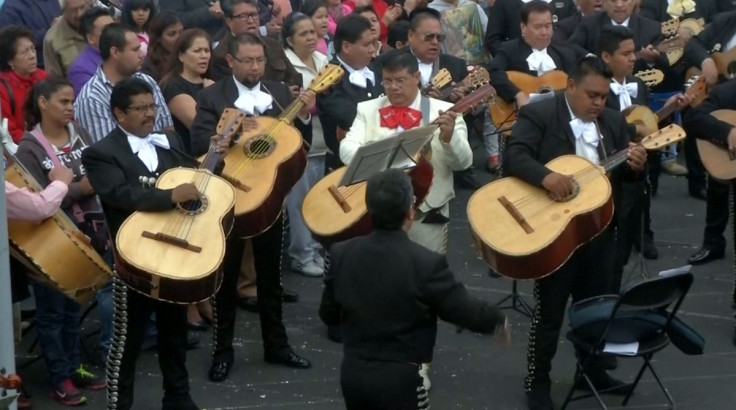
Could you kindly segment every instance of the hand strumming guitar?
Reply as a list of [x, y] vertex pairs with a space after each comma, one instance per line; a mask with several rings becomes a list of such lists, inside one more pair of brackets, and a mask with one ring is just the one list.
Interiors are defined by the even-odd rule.
[[309, 90], [304, 90], [299, 94], [299, 98], [304, 104], [298, 115], [300, 119], [306, 120], [309, 116], [311, 110], [314, 106], [316, 101], [316, 95], [313, 91]]
[[440, 141], [446, 144], [450, 143], [453, 136], [455, 123], [457, 115], [457, 113], [450, 111], [439, 111], [439, 117], [435, 121], [439, 126], [440, 133], [439, 136]]
[[565, 175], [553, 172], [549, 174], [543, 179], [542, 184], [545, 189], [550, 192], [552, 197], [557, 200], [562, 200], [570, 196], [574, 192], [573, 180], [574, 180], [572, 176]]
[[701, 64], [702, 75], [705, 79], [707, 85], [712, 86], [716, 85], [718, 81], [719, 72], [715, 63], [713, 59], [709, 57], [704, 60]]
[[454, 103], [458, 101], [462, 98], [468, 93], [469, 89], [461, 84], [454, 87], [449, 97], [450, 102]]
[[643, 146], [635, 144], [630, 142], [628, 151], [627, 156], [627, 162], [631, 169], [637, 172], [643, 170], [646, 163], [647, 153], [646, 155], [646, 150]]
[[730, 153], [734, 156], [736, 156], [736, 128], [732, 128], [728, 135], [727, 140], [727, 147]]
[[216, 135], [211, 137], [210, 142], [216, 146], [217, 153], [221, 155], [226, 153], [229, 149], [233, 142], [228, 138], [224, 138], [218, 135]]
[[186, 183], [178, 186], [173, 189], [171, 195], [171, 199], [172, 203], [177, 204], [200, 199], [201, 195], [199, 191], [194, 184], [190, 183]]
[[660, 52], [653, 46], [650, 44], [642, 49], [641, 54], [641, 58], [645, 61], [649, 63], [653, 63], [660, 56]]

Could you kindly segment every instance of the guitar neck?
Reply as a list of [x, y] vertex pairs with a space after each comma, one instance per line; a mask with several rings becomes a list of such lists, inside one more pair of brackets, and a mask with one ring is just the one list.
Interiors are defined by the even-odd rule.
[[676, 103], [672, 103], [668, 104], [665, 104], [661, 109], [654, 113], [657, 117], [658, 122], [662, 121], [665, 118], [671, 115], [677, 111], [675, 104]]

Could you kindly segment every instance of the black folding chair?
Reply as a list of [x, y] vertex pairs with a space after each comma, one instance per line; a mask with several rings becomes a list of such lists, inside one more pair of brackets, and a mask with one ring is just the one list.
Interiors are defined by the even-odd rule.
[[[671, 339], [684, 352], [691, 354], [701, 353], [705, 342], [697, 333], [675, 318], [677, 312], [693, 281], [693, 274], [687, 272], [647, 280], [634, 285], [620, 295], [605, 295], [580, 301], [572, 306], [569, 313], [571, 329], [566, 336], [582, 354], [578, 355], [576, 373], [573, 384], [562, 407], [563, 410], [572, 401], [595, 396], [602, 409], [608, 409], [599, 395], [608, 391], [597, 391], [586, 370], [594, 360], [599, 360], [607, 343], [620, 344], [638, 343], [637, 352], [606, 353], [621, 357], [639, 357], [643, 359], [643, 363], [633, 382], [623, 388], [628, 388], [628, 392], [621, 405], [626, 406], [647, 367], [666, 397], [671, 408], [675, 407], [674, 401], [651, 364], [651, 360], [654, 354], [667, 346]], [[573, 397], [576, 387], [582, 378], [593, 393]]]

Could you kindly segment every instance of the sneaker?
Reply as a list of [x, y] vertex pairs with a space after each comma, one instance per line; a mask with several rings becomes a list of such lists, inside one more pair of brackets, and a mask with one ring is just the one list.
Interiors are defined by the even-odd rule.
[[429, 391], [431, 387], [431, 383], [428, 374], [429, 369], [430, 365], [429, 363], [423, 363], [420, 368], [419, 370], [419, 374], [422, 378], [424, 390], [428, 392]]
[[77, 406], [86, 404], [87, 400], [75, 386], [71, 379], [66, 379], [49, 391], [49, 397], [66, 406]]
[[295, 260], [292, 260], [291, 265], [291, 270], [295, 272], [300, 273], [306, 276], [313, 277], [319, 277], [324, 275], [324, 269], [317, 265], [317, 263], [313, 260], [308, 261], [304, 263], [299, 262]]
[[322, 268], [324, 272], [325, 269], [325, 263], [326, 263], [324, 258], [321, 254], [317, 253], [316, 252], [313, 258], [314, 262], [321, 268]]
[[661, 164], [662, 169], [667, 173], [671, 175], [678, 176], [683, 176], [688, 174], [688, 170], [686, 168], [675, 161], [671, 161], [666, 163]]
[[100, 390], [106, 388], [106, 382], [104, 378], [98, 376], [84, 368], [81, 364], [77, 370], [72, 374], [71, 379], [75, 387], [80, 388], [91, 390]]

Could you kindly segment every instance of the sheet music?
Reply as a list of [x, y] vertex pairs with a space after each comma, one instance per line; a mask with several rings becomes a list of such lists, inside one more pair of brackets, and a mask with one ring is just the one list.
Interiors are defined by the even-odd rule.
[[545, 100], [551, 98], [555, 95], [554, 92], [547, 92], [543, 93], [533, 93], [529, 94], [529, 98], [528, 103], [532, 103]]

